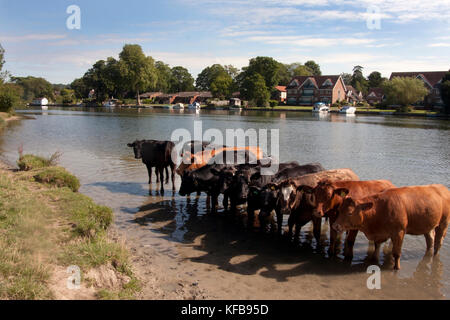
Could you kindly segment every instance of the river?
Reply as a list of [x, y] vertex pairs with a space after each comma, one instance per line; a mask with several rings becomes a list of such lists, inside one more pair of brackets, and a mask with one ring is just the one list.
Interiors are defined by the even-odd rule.
[[[158, 253], [169, 272], [187, 274], [207, 290], [212, 298], [319, 299], [397, 298], [404, 299], [448, 299], [450, 295], [450, 238], [446, 239], [439, 255], [433, 259], [423, 258], [425, 251], [425, 237], [407, 236], [404, 242], [401, 261], [403, 269], [398, 272], [391, 271], [389, 243], [385, 245], [380, 258], [382, 281], [380, 290], [370, 290], [366, 287], [368, 242], [363, 234], [359, 233], [355, 247], [355, 256], [351, 264], [343, 262], [341, 254], [336, 258], [329, 258], [325, 250], [317, 252], [309, 224], [302, 229], [301, 245], [295, 248], [268, 235], [251, 234], [235, 226], [239, 224], [221, 216], [213, 217], [207, 214], [204, 197], [189, 200], [176, 194], [167, 186], [165, 196], [160, 196], [155, 185], [149, 188], [146, 168], [139, 160], [135, 160], [132, 151], [126, 144], [138, 139], [152, 139], [169, 140], [174, 130], [184, 128], [192, 132], [195, 121], [200, 121], [204, 131], [213, 127], [223, 132], [227, 129], [279, 129], [280, 161], [296, 160], [301, 163], [319, 162], [326, 168], [351, 168], [363, 179], [388, 179], [398, 186], [440, 183], [450, 187], [450, 121], [427, 118], [359, 115], [351, 117], [335, 114], [320, 116], [302, 112], [216, 111], [185, 111], [154, 109], [51, 109], [47, 111], [27, 109], [17, 111], [36, 118], [13, 122], [0, 134], [1, 158], [13, 164], [18, 159], [18, 147], [23, 146], [24, 152], [48, 156], [57, 151], [61, 152], [60, 164], [79, 177], [82, 185], [79, 191], [114, 209], [116, 225], [139, 249], [150, 248]], [[328, 239], [328, 226], [323, 225], [322, 240], [326, 247]], [[167, 290], [176, 290], [168, 283]], [[177, 175], [177, 186], [181, 182]]]

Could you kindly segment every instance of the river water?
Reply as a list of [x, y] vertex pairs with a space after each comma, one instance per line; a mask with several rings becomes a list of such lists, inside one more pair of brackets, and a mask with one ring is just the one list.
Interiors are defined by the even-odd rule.
[[[220, 288], [229, 294], [216, 297], [257, 298], [324, 298], [355, 299], [359, 298], [446, 299], [450, 298], [450, 238], [446, 239], [439, 255], [433, 259], [422, 258], [425, 252], [425, 241], [423, 237], [406, 236], [402, 253], [402, 271], [395, 273], [391, 271], [389, 244], [387, 243], [381, 255], [382, 290], [370, 290], [366, 287], [368, 242], [361, 233], [355, 245], [355, 256], [351, 264], [344, 263], [341, 258], [329, 258], [325, 250], [317, 252], [309, 225], [303, 228], [300, 247], [295, 248], [269, 236], [249, 234], [228, 219], [207, 215], [204, 197], [189, 200], [176, 194], [167, 185], [165, 196], [160, 196], [155, 185], [149, 188], [146, 168], [139, 160], [135, 160], [132, 151], [126, 144], [138, 139], [152, 139], [169, 140], [174, 130], [184, 128], [193, 133], [194, 123], [201, 120], [203, 132], [211, 128], [218, 129], [225, 134], [225, 129], [279, 129], [279, 157], [281, 161], [296, 160], [300, 163], [319, 162], [326, 168], [351, 168], [363, 179], [388, 179], [398, 186], [440, 183], [450, 187], [450, 121], [434, 119], [384, 116], [346, 116], [334, 114], [322, 116], [301, 112], [217, 111], [185, 111], [154, 109], [118, 109], [114, 110], [82, 109], [53, 109], [46, 111], [28, 109], [19, 111], [36, 119], [12, 122], [0, 135], [0, 152], [3, 159], [13, 164], [18, 159], [18, 148], [22, 146], [24, 152], [47, 156], [57, 151], [62, 153], [60, 164], [79, 177], [82, 184], [80, 191], [98, 202], [114, 209], [116, 226], [143, 248], [150, 247], [178, 265], [184, 261], [197, 271], [199, 280], [214, 288], [214, 271], [227, 285]], [[323, 226], [322, 242], [326, 246], [328, 239], [328, 226]]]

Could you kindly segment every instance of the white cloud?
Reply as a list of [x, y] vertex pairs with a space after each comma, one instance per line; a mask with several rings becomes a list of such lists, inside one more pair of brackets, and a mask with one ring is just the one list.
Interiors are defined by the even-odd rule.
[[10, 36], [0, 35], [0, 41], [9, 42], [14, 42], [35, 41], [41, 41], [58, 40], [66, 38], [66, 34], [29, 34], [25, 35], [20, 35]]

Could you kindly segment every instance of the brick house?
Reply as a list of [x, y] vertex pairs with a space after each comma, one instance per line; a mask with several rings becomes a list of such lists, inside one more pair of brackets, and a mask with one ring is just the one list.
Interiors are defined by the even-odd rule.
[[381, 103], [384, 99], [384, 92], [382, 88], [378, 87], [373, 87], [375, 88], [370, 88], [366, 96], [366, 101], [371, 105], [373, 105]]
[[432, 72], [392, 72], [390, 79], [391, 80], [396, 77], [411, 77], [416, 78], [424, 82], [425, 87], [429, 90], [429, 95], [427, 95], [422, 103], [427, 106], [444, 106], [440, 93], [440, 87], [441, 81], [444, 76], [448, 71], [434, 71]]
[[312, 105], [317, 102], [331, 103], [332, 104], [338, 101], [346, 100], [346, 87], [342, 78], [340, 75], [326, 75], [322, 76], [297, 76], [292, 79], [286, 88], [287, 92], [287, 104], [294, 105]]

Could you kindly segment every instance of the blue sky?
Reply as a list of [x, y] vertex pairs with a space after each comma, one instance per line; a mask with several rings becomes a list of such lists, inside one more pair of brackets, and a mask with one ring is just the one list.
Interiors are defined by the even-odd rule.
[[[194, 77], [205, 67], [214, 63], [232, 64], [240, 68], [248, 64], [248, 59], [259, 55], [270, 56], [284, 63], [303, 62], [312, 59], [319, 63], [324, 74], [337, 74], [351, 71], [354, 65], [363, 65], [366, 76], [375, 69], [388, 77], [392, 71], [423, 71], [446, 70], [450, 69], [450, 0], [425, 1], [421, 0], [262, 0], [253, 1], [233, 0], [159, 0], [153, 1], [129, 0], [125, 1], [43, 0], [38, 1], [18, 0], [0, 0], [0, 42], [6, 51], [6, 69], [15, 75], [23, 76], [30, 75], [44, 77], [54, 83], [68, 83], [80, 76], [97, 60], [110, 56], [117, 57], [124, 43], [136, 43], [142, 46], [146, 54], [173, 66], [180, 65], [187, 67]], [[66, 29], [67, 7], [74, 4], [81, 8], [81, 30], [70, 30]], [[380, 18], [380, 29], [367, 28], [367, 19]], [[368, 12], [378, 12], [371, 16]]]

